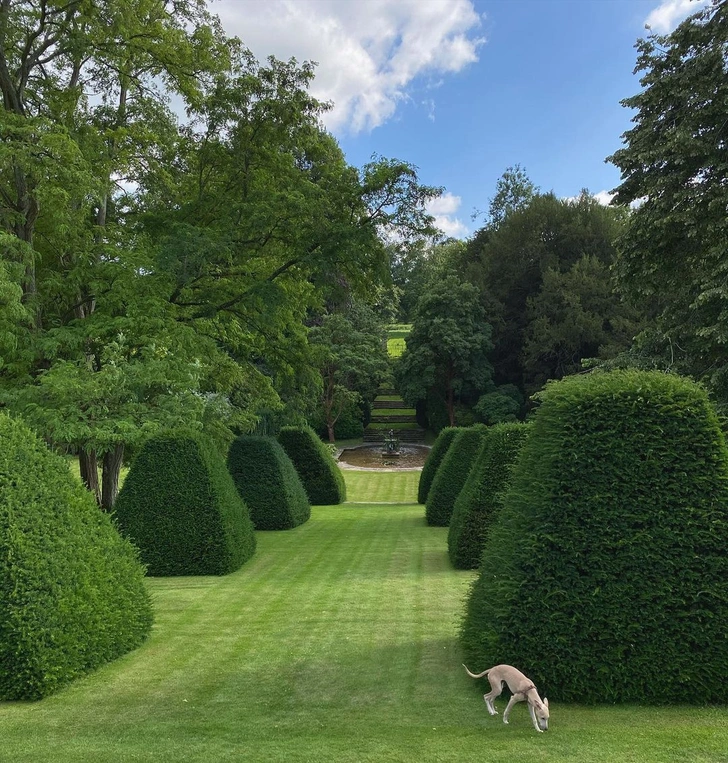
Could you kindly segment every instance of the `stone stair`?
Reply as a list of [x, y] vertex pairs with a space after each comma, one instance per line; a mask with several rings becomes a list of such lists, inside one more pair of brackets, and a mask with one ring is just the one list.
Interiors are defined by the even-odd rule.
[[[400, 442], [416, 443], [424, 441], [425, 431], [417, 425], [415, 414], [396, 414], [396, 410], [407, 410], [408, 407], [395, 390], [388, 388], [380, 388], [377, 397], [373, 403], [371, 422], [364, 431], [363, 438], [365, 442], [382, 442], [391, 429]], [[381, 426], [371, 426], [377, 423]], [[382, 399], [384, 398], [397, 398], [395, 399]]]

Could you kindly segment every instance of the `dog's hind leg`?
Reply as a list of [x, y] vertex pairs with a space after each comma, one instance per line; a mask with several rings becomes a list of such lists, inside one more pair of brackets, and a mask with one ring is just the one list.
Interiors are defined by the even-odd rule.
[[494, 677], [488, 676], [492, 691], [484, 695], [484, 700], [488, 710], [491, 715], [496, 715], [498, 713], [494, 705], [494, 700], [501, 694], [503, 686], [502, 680], [497, 679]]

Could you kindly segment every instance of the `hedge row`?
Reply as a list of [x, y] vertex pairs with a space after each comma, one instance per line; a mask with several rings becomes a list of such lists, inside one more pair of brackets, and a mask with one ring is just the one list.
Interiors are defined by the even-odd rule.
[[312, 505], [336, 505], [346, 501], [346, 487], [342, 473], [327, 447], [310, 427], [283, 427], [278, 437], [280, 443], [293, 464]]
[[228, 456], [228, 468], [239, 493], [250, 509], [250, 516], [257, 530], [281, 530], [295, 527], [309, 520], [311, 508], [307, 495], [292, 462], [279, 442], [274, 437], [254, 436], [243, 436], [235, 439], [231, 445]]
[[529, 426], [522, 423], [505, 423], [489, 427], [483, 446], [474, 463], [464, 487], [456, 499], [448, 533], [448, 553], [453, 566], [458, 569], [474, 569], [479, 566], [485, 542], [491, 526], [501, 507], [504, 495], [509, 485], [513, 464], [525, 440]]
[[89, 493], [69, 471], [66, 461], [54, 454], [22, 423], [0, 414], [0, 602], [0, 700], [39, 699], [84, 674], [140, 645], [148, 635], [152, 622], [152, 610], [144, 582], [144, 570], [132, 545], [120, 536], [108, 515], [100, 511]]
[[150, 575], [157, 576], [192, 575], [223, 575], [236, 570], [253, 555], [256, 545], [254, 530], [248, 510], [238, 494], [222, 458], [211, 441], [199, 433], [182, 431], [162, 433], [148, 440], [135, 458], [114, 506], [119, 527], [139, 548]]
[[468, 428], [462, 428], [457, 431], [433, 479], [426, 502], [426, 520], [430, 526], [447, 526], [450, 521], [456, 499], [464, 485], [474, 461], [483, 443], [487, 429], [484, 425], [475, 425]]
[[634, 702], [667, 703], [679, 700], [700, 703], [725, 702], [728, 662], [728, 455], [717, 417], [703, 389], [683, 378], [658, 373], [622, 371], [570, 378], [548, 385], [513, 474], [512, 485], [486, 544], [481, 572], [471, 591], [462, 631], [465, 662], [478, 670], [503, 661], [524, 666], [539, 688], [565, 702]]
[[421, 472], [418, 487], [418, 503], [425, 504], [435, 475], [445, 456], [459, 428], [455, 427], [448, 427], [441, 430], [429, 453]]

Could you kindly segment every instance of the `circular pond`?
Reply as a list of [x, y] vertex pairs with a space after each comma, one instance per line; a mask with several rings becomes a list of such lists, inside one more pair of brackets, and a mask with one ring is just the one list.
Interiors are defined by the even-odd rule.
[[342, 468], [381, 469], [418, 469], [422, 467], [430, 451], [430, 446], [406, 444], [408, 445], [400, 445], [398, 457], [385, 453], [385, 449], [383, 444], [370, 445], [344, 449], [338, 457], [338, 462]]

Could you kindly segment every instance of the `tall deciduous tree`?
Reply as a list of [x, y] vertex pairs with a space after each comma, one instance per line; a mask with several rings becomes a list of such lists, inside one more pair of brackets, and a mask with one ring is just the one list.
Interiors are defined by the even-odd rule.
[[636, 204], [625, 233], [620, 240], [617, 274], [634, 297], [654, 304], [659, 317], [659, 327], [671, 355], [673, 367], [706, 381], [723, 401], [728, 401], [728, 365], [725, 349], [728, 338], [728, 259], [725, 252], [728, 239], [728, 62], [728, 2], [716, 0], [678, 26], [669, 36], [654, 35], [639, 41], [636, 71], [641, 73], [642, 92], [623, 101], [624, 106], [635, 110], [634, 127], [624, 134], [624, 147], [609, 158], [623, 173], [614, 204]]
[[491, 381], [492, 367], [488, 359], [488, 352], [492, 349], [491, 330], [480, 302], [477, 289], [471, 284], [462, 282], [454, 275], [450, 275], [428, 290], [418, 301], [412, 330], [407, 339], [407, 345], [397, 370], [398, 386], [403, 398], [413, 404], [433, 394], [441, 398], [446, 408], [450, 427], [455, 425], [455, 402], [465, 388], [483, 392]]
[[372, 400], [381, 381], [389, 369], [386, 347], [386, 334], [374, 311], [366, 305], [354, 303], [348, 310], [326, 314], [318, 325], [311, 328], [311, 344], [316, 350], [322, 381], [322, 405], [324, 418], [330, 443], [335, 441], [335, 424], [347, 406], [362, 399]]

